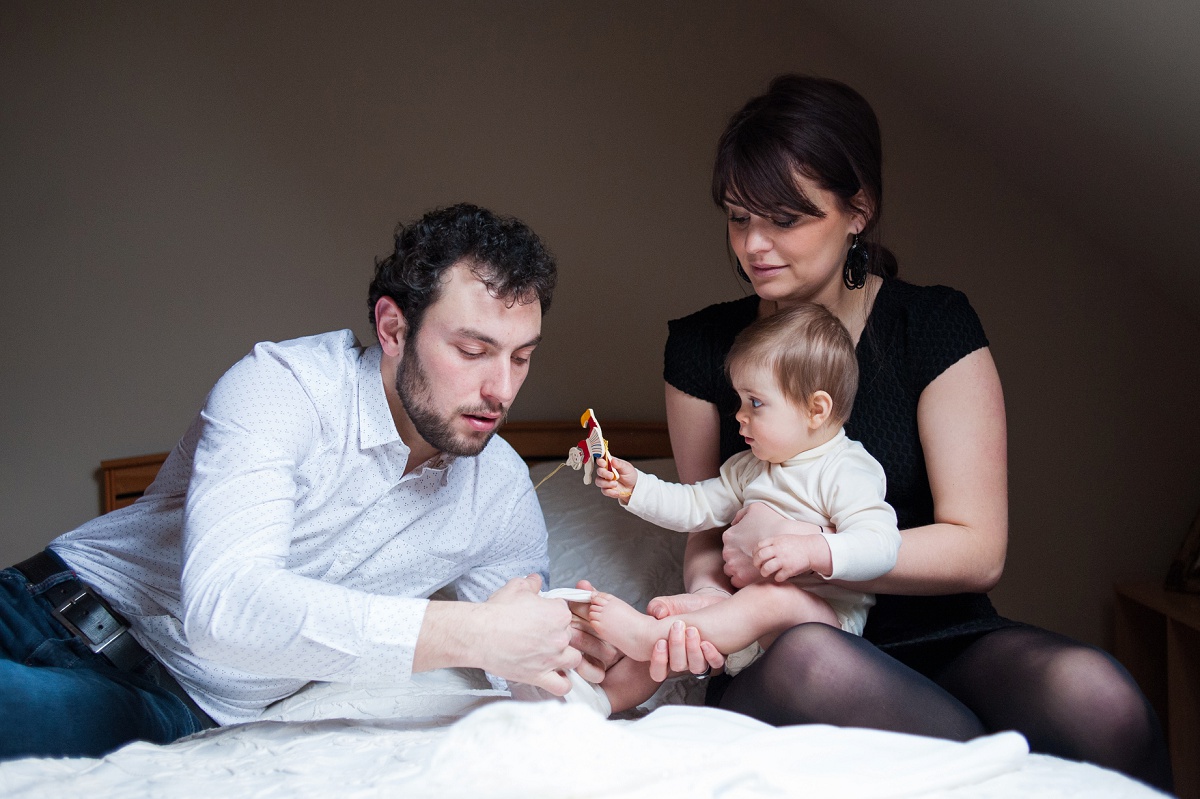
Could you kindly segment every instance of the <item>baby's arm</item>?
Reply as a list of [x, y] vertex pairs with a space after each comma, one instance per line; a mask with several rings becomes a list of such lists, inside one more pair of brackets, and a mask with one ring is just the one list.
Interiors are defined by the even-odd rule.
[[740, 508], [743, 501], [742, 492], [746, 469], [746, 460], [740, 452], [722, 466], [719, 477], [692, 484], [682, 484], [665, 481], [650, 473], [638, 472], [629, 462], [613, 457], [598, 460], [597, 483], [607, 495], [617, 497], [630, 512], [661, 527], [682, 532], [695, 532], [709, 529], [728, 523]]
[[815, 572], [828, 578], [833, 572], [833, 558], [827, 539], [820, 534], [785, 534], [761, 540], [755, 550], [753, 562], [763, 577], [781, 582], [806, 573]]
[[882, 467], [864, 450], [856, 449], [845, 453], [822, 478], [825, 510], [837, 533], [822, 534], [832, 555], [832, 569], [821, 573], [833, 579], [855, 582], [875, 579], [890, 571], [895, 565], [901, 541], [895, 511], [885, 500], [886, 482]]

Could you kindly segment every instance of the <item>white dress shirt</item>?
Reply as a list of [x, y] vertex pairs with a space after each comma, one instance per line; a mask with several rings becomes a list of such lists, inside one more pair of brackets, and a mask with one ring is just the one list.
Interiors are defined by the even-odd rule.
[[[643, 518], [667, 529], [691, 532], [728, 524], [741, 508], [753, 502], [763, 502], [787, 518], [835, 528], [836, 532], [823, 533], [832, 554], [833, 573], [827, 578], [861, 582], [879, 577], [894, 568], [901, 540], [894, 510], [886, 501], [886, 477], [881, 465], [860, 445], [841, 430], [827, 443], [801, 453], [779, 465], [759, 460], [748, 450], [734, 455], [722, 465], [718, 477], [690, 485], [667, 483], [653, 475], [640, 472], [626, 509]], [[861, 635], [867, 611], [874, 603], [873, 595], [831, 585], [804, 587], [830, 601], [847, 631]]]
[[52, 542], [52, 549], [129, 619], [134, 636], [167, 667], [202, 708], [221, 724], [252, 720], [267, 706], [311, 682], [408, 677], [429, 594], [451, 584], [460, 600], [483, 601], [512, 577], [548, 572], [545, 523], [524, 462], [499, 436], [476, 458], [439, 456], [404, 475], [410, 450], [399, 438], [384, 392], [379, 346], [361, 348], [349, 330], [278, 343], [261, 343], [219, 380], [195, 421], [168, 458], [147, 494], [132, 506], [94, 520]]

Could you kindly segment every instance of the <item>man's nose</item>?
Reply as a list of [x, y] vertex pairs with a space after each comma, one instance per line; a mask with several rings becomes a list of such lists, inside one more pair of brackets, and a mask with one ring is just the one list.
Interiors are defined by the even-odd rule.
[[481, 388], [484, 398], [490, 401], [507, 405], [511, 403], [520, 384], [514, 375], [511, 367], [505, 362], [490, 371]]

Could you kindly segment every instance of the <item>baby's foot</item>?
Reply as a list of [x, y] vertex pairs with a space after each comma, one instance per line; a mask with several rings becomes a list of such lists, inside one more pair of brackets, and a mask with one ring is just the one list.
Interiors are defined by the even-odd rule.
[[661, 628], [664, 622], [641, 613], [624, 601], [611, 594], [598, 592], [593, 595], [589, 608], [589, 620], [602, 639], [614, 645], [628, 657], [640, 661], [649, 661], [656, 641], [666, 637], [666, 631]]

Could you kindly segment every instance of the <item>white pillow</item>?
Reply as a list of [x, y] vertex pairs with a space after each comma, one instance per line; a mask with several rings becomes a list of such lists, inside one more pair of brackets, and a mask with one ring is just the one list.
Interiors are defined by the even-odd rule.
[[[644, 612], [647, 603], [652, 597], [683, 592], [682, 563], [687, 534], [662, 529], [631, 514], [615, 500], [604, 496], [595, 485], [583, 485], [582, 473], [563, 468], [537, 490], [549, 532], [548, 543], [551, 587], [574, 587], [578, 579], [589, 579], [596, 589], [615, 594]], [[672, 459], [655, 459], [635, 462], [638, 468], [670, 481], [677, 481], [677, 473]], [[557, 464], [536, 464], [530, 471], [535, 485], [555, 468]]]

